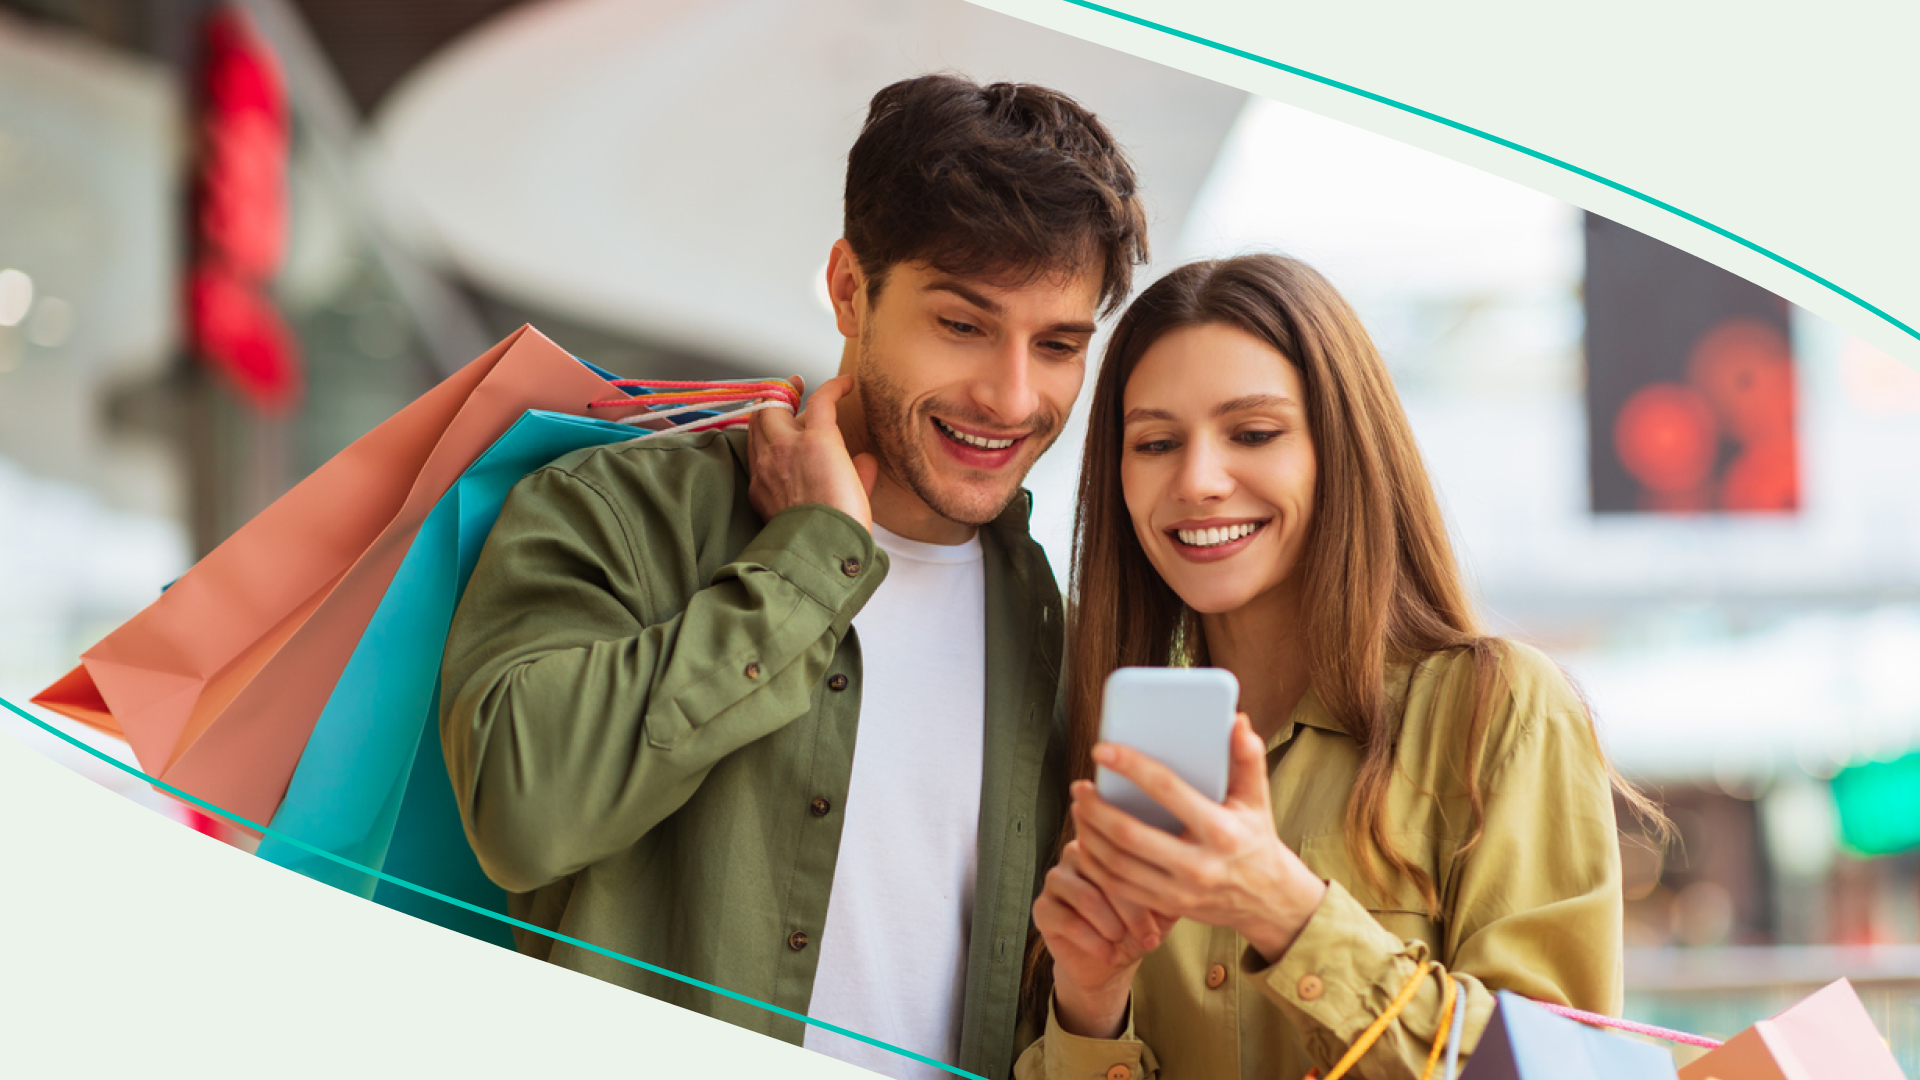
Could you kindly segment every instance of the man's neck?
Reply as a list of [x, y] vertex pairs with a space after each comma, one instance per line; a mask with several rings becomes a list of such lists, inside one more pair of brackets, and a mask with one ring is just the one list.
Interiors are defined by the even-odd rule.
[[892, 481], [883, 465], [870, 500], [873, 521], [877, 525], [902, 538], [930, 544], [955, 545], [966, 543], [978, 533], [978, 527], [953, 521], [938, 514], [909, 489]]

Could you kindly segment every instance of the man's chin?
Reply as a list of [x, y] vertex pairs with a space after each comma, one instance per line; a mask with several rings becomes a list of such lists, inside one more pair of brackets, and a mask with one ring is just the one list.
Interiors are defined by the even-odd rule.
[[1025, 473], [1023, 469], [1019, 478], [1009, 482], [1002, 480], [990, 485], [948, 480], [944, 482], [937, 480], [928, 485], [929, 490], [916, 492], [931, 510], [945, 518], [956, 523], [978, 527], [994, 521], [1018, 495]]

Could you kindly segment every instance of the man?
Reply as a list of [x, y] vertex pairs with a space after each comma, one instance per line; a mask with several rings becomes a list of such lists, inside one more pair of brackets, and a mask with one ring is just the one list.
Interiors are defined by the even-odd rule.
[[[840, 376], [819, 389], [798, 417], [762, 411], [749, 433], [684, 435], [573, 454], [526, 478], [510, 495], [458, 611], [445, 654], [442, 733], [469, 840], [518, 918], [989, 1077], [1009, 1072], [1028, 916], [1062, 813], [1059, 733], [1053, 722], [1062, 633], [1058, 588], [1028, 529], [1023, 476], [1061, 430], [1084, 376], [1096, 310], [1122, 301], [1147, 242], [1132, 170], [1102, 125], [1068, 98], [1043, 89], [933, 75], [882, 89], [848, 158], [844, 237], [833, 246], [826, 276], [844, 346]], [[522, 951], [894, 1075], [939, 1074], [898, 1055], [541, 935], [520, 933]]]

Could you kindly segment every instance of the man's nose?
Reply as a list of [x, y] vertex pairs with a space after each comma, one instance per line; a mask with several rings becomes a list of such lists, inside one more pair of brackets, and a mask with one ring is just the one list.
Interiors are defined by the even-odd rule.
[[1038, 410], [1039, 400], [1031, 376], [1030, 367], [1033, 362], [1024, 341], [1010, 341], [994, 349], [984, 368], [975, 382], [973, 395], [978, 405], [1001, 423], [1012, 425], [1023, 423]]

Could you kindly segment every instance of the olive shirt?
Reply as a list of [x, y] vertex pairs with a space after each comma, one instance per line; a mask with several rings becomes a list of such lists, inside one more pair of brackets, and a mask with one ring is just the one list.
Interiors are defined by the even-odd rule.
[[1269, 964], [1233, 931], [1182, 919], [1136, 974], [1128, 1026], [1117, 1040], [1084, 1039], [1061, 1031], [1050, 1010], [1042, 1038], [1025, 1051], [1015, 1071], [1020, 1080], [1120, 1077], [1136, 1080], [1241, 1077], [1301, 1080], [1312, 1067], [1325, 1074], [1414, 975], [1421, 960], [1437, 962], [1402, 1013], [1348, 1074], [1358, 1080], [1416, 1080], [1426, 1065], [1443, 1010], [1443, 972], [1455, 976], [1467, 994], [1463, 1055], [1471, 1050], [1490, 1017], [1495, 989], [1616, 1015], [1621, 1004], [1622, 916], [1621, 876], [1610, 781], [1586, 712], [1558, 667], [1534, 649], [1507, 642], [1504, 669], [1511, 693], [1494, 695], [1481, 770], [1485, 802], [1485, 832], [1456, 863], [1451, 857], [1468, 838], [1470, 818], [1460, 767], [1475, 691], [1474, 663], [1462, 653], [1444, 654], [1388, 670], [1387, 693], [1403, 715], [1396, 768], [1387, 789], [1387, 825], [1398, 850], [1434, 877], [1441, 917], [1431, 920], [1416, 884], [1386, 868], [1388, 895], [1372, 894], [1347, 850], [1342, 820], [1361, 760], [1357, 746], [1310, 691], [1268, 745], [1271, 794], [1279, 836], [1329, 886], [1325, 897], [1279, 963]]
[[[860, 714], [861, 658], [851, 621], [886, 573], [885, 557], [859, 522], [824, 505], [795, 506], [763, 522], [748, 502], [745, 432], [669, 436], [575, 452], [525, 478], [508, 496], [451, 626], [443, 669], [442, 743], [467, 836], [487, 875], [506, 890], [513, 917], [801, 1014], [807, 1012], [835, 867]], [[1056, 582], [1027, 529], [1027, 495], [981, 531], [985, 559], [986, 709], [977, 875], [957, 1065], [988, 1077], [1005, 1077], [1014, 1056], [1019, 980], [1032, 903], [1064, 808], [1060, 726], [1054, 721], [1063, 633]], [[542, 935], [515, 930], [521, 952], [798, 1044], [803, 1023]]]

